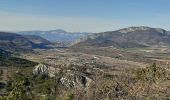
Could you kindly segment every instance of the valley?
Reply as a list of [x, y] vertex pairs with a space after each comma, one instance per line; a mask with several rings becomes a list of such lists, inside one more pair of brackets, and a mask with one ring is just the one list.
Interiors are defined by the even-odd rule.
[[0, 0], [0, 100], [170, 100], [170, 18], [169, 10], [170, 8], [170, 0]]
[[[1, 45], [0, 53], [0, 72], [1, 76], [0, 87], [0, 100], [6, 100], [6, 98], [14, 98], [24, 100], [75, 100], [102, 100], [115, 98], [117, 100], [125, 100], [123, 99], [131, 100], [156, 99], [154, 98], [165, 100], [169, 98], [170, 93], [169, 88], [170, 90], [170, 46], [169, 42], [170, 38], [168, 31], [161, 29], [145, 27], [130, 27], [130, 28], [120, 30], [111, 32], [97, 33], [86, 36], [82, 39], [79, 40], [70, 46], [63, 47], [56, 47], [54, 43], [38, 36], [25, 36], [17, 35], [17, 38], [13, 39], [9, 37], [14, 37], [12, 33], [5, 37], [1, 37], [0, 43], [4, 44], [4, 41], [8, 43], [15, 43], [14, 47], [22, 51], [17, 53], [15, 49], [10, 47], [6, 48], [7, 45]], [[22, 41], [19, 37], [24, 38], [26, 44], [20, 45], [17, 41]], [[23, 47], [31, 49], [27, 51], [23, 50]], [[47, 47], [49, 48], [40, 48], [43, 46]], [[28, 41], [30, 45], [26, 45]], [[19, 96], [18, 92], [23, 96]]]

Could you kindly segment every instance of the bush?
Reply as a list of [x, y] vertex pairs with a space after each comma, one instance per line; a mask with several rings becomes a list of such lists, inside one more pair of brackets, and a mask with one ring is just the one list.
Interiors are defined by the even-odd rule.
[[157, 63], [153, 63], [152, 65], [146, 68], [141, 68], [135, 71], [135, 78], [138, 80], [152, 81], [155, 82], [156, 80], [160, 80], [161, 78], [161, 80], [165, 79], [165, 73], [166, 75], [165, 70], [165, 69], [160, 67], [155, 64]]
[[30, 100], [30, 96], [28, 94], [26, 89], [24, 85], [24, 81], [19, 82], [13, 83], [12, 84], [12, 91], [10, 91], [8, 95], [3, 97], [0, 97], [0, 100]]

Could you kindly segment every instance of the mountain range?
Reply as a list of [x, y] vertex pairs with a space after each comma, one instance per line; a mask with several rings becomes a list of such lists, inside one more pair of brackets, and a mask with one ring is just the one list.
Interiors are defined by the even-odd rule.
[[[34, 31], [20, 32], [20, 34], [13, 33], [7, 32], [0, 32], [0, 49], [8, 51], [20, 52], [22, 51], [26, 52], [27, 51], [32, 51], [32, 50], [37, 48], [42, 49], [46, 49], [50, 48], [49, 45], [61, 45], [64, 47], [66, 42], [67, 45], [72, 42], [74, 42], [74, 44], [70, 47], [73, 48], [96, 47], [104, 47], [125, 48], [138, 48], [152, 46], [170, 46], [170, 32], [160, 28], [154, 28], [142, 26], [138, 27], [131, 27], [118, 30], [98, 33], [73, 33], [67, 32], [63, 30], [45, 31]], [[50, 41], [56, 41], [56, 42], [52, 42]], [[64, 41], [64, 45], [63, 43], [60, 43]], [[57, 42], [57, 41], [62, 41], [61, 42]]]
[[49, 40], [47, 41], [56, 42], [72, 42], [76, 41], [76, 40], [88, 35], [92, 33], [82, 32], [68, 32], [64, 30], [60, 29], [56, 30], [46, 31], [24, 31], [18, 32], [18, 34], [27, 35], [34, 35], [41, 36], [43, 38]]

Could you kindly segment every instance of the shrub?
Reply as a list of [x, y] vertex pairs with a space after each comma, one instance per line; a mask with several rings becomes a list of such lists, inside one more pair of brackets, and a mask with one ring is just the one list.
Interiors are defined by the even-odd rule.
[[152, 65], [146, 68], [141, 68], [135, 71], [135, 78], [138, 80], [152, 81], [155, 82], [156, 80], [160, 80], [161, 78], [161, 80], [165, 79], [165, 73], [166, 75], [165, 70], [165, 69], [160, 67], [155, 64], [157, 63], [153, 63]]

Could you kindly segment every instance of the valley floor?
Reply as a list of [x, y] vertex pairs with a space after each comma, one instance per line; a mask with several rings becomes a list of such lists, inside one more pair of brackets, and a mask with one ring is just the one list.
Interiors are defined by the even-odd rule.
[[[162, 48], [153, 48], [123, 49], [121, 50], [109, 47], [109, 48], [82, 48], [76, 49], [72, 48], [67, 49], [39, 50], [35, 53], [24, 54], [19, 57], [35, 62], [40, 63], [36, 66], [24, 67], [13, 67], [13, 69], [8, 68], [8, 71], [4, 70], [1, 79], [6, 80], [8, 85], [6, 89], [1, 89], [1, 91], [6, 91], [7, 97], [0, 97], [6, 100], [5, 98], [10, 98], [10, 94], [14, 94], [17, 96], [19, 95], [14, 92], [19, 91], [19, 92], [24, 91], [26, 92], [22, 94], [26, 98], [20, 100], [31, 100], [29, 99], [38, 100], [46, 99], [55, 100], [100, 100], [125, 99], [132, 100], [141, 99], [139, 100], [148, 99], [170, 99], [170, 79], [169, 62], [170, 62], [168, 54], [170, 53], [168, 49]], [[10, 86], [9, 82], [11, 82], [15, 84]], [[8, 74], [8, 78], [4, 76]]]

